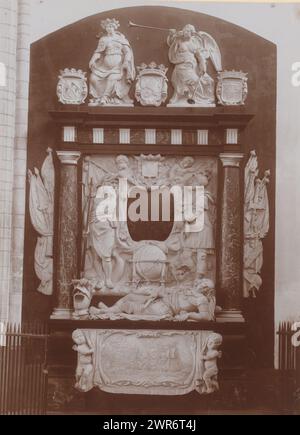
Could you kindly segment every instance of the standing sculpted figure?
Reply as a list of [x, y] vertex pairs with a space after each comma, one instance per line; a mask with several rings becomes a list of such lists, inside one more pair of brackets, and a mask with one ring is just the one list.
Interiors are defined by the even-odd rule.
[[172, 77], [172, 83], [175, 90], [174, 94], [170, 101], [170, 106], [185, 106], [192, 104], [207, 107], [215, 105], [215, 90], [214, 81], [207, 72], [207, 59], [211, 59], [216, 71], [221, 71], [222, 67], [221, 62], [221, 54], [218, 45], [211, 36], [204, 32], [196, 32], [194, 25], [189, 24], [184, 27], [182, 31], [171, 30], [167, 42], [169, 46], [169, 59], [171, 63], [175, 65]]
[[89, 225], [90, 239], [93, 255], [98, 257], [94, 259], [94, 264], [97, 264], [97, 258], [101, 259], [101, 264], [104, 276], [104, 284], [107, 289], [113, 289], [114, 286], [112, 282], [113, 265], [112, 261], [113, 251], [116, 241], [116, 231], [117, 225], [115, 221], [115, 216], [107, 214], [100, 215], [98, 212], [97, 206], [101, 200], [100, 200], [95, 196], [92, 207]]
[[223, 340], [221, 334], [214, 333], [209, 336], [206, 347], [205, 353], [200, 356], [202, 360], [204, 365], [204, 369], [203, 380], [205, 384], [205, 389], [207, 394], [213, 393], [219, 389], [219, 386], [217, 378], [218, 374], [217, 360], [222, 357], [222, 353], [218, 349], [221, 345]]
[[131, 47], [129, 43], [123, 34], [117, 31], [119, 27], [119, 22], [115, 19], [107, 19], [101, 22], [101, 26], [106, 31], [106, 35], [102, 36], [99, 41], [98, 46], [89, 64], [91, 72], [90, 83], [90, 93], [93, 98], [90, 103], [92, 105], [133, 105], [133, 100], [128, 96], [131, 85], [135, 78], [134, 56]]
[[83, 392], [88, 391], [91, 380], [91, 376], [93, 372], [93, 358], [94, 350], [90, 344], [88, 343], [86, 338], [81, 330], [75, 330], [72, 335], [73, 340], [76, 344], [72, 347], [74, 351], [78, 352], [78, 363], [76, 371], [76, 388]]

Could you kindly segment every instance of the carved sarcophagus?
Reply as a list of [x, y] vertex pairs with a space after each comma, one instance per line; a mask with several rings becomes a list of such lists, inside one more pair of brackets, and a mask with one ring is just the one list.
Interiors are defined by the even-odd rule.
[[209, 394], [217, 391], [219, 387], [217, 378], [218, 374], [217, 361], [222, 356], [219, 347], [223, 341], [221, 335], [208, 331], [182, 331], [146, 330], [142, 331], [118, 330], [82, 330], [73, 331], [74, 350], [78, 352], [78, 363], [76, 373], [76, 388], [84, 393], [96, 387], [106, 392], [124, 394], [167, 395], [185, 395], [195, 390], [200, 394]]

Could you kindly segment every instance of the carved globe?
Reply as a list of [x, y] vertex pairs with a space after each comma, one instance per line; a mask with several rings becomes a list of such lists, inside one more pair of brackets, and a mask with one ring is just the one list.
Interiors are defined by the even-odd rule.
[[136, 271], [140, 277], [147, 281], [160, 281], [162, 274], [164, 265], [166, 261], [166, 256], [162, 250], [158, 247], [154, 245], [144, 245], [138, 249], [134, 256], [134, 260], [136, 264]]

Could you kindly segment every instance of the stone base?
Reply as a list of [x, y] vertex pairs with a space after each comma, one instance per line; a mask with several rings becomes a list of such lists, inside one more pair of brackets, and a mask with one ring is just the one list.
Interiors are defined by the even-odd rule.
[[109, 103], [105, 104], [101, 104], [98, 102], [89, 102], [88, 106], [91, 107], [103, 107], [101, 108], [108, 107], [134, 107], [134, 104], [132, 103], [127, 103], [113, 104]]
[[166, 106], [171, 108], [174, 107], [182, 107], [197, 108], [201, 108], [199, 107], [205, 108], [216, 107], [216, 104], [212, 103], [207, 103], [203, 102], [203, 103], [190, 104], [186, 101], [183, 102], [171, 103]]
[[199, 331], [157, 330], [146, 330], [88, 329], [82, 328], [75, 331], [72, 336], [74, 341], [73, 349], [78, 352], [77, 378], [76, 387], [79, 391], [85, 393], [97, 388], [104, 392], [116, 394], [139, 395], [177, 396], [188, 394], [195, 390], [200, 394], [212, 394], [220, 389], [217, 381], [218, 363], [221, 353], [217, 353], [210, 361], [210, 368], [214, 370], [214, 374], [209, 385], [205, 377], [208, 373], [203, 359], [210, 351], [209, 342], [214, 350], [218, 350], [223, 340], [221, 335], [210, 330]]
[[231, 322], [229, 323], [235, 322], [240, 323], [244, 323], [245, 321], [241, 311], [235, 310], [223, 310], [223, 311], [217, 314], [216, 319], [217, 322], [224, 323]]
[[[224, 323], [206, 322], [148, 322], [142, 321], [138, 324], [125, 320], [113, 321], [67, 320], [50, 320], [49, 325], [49, 350], [47, 356], [47, 361], [49, 373], [49, 412], [81, 412], [101, 414], [122, 413], [130, 414], [147, 412], [150, 414], [163, 413], [167, 416], [169, 412], [187, 414], [188, 412], [197, 413], [201, 410], [216, 410], [230, 405], [231, 401], [239, 398], [236, 389], [244, 378], [246, 367], [249, 361], [248, 346], [245, 339], [245, 323], [231, 322]], [[72, 332], [77, 329], [89, 330], [96, 329], [110, 331], [117, 330], [138, 332], [143, 335], [143, 331], [164, 332], [183, 332], [195, 331], [196, 335], [200, 331], [213, 331], [221, 334], [224, 338], [221, 350], [225, 358], [218, 359], [220, 390], [212, 394], [204, 394], [200, 396], [196, 390], [186, 395], [166, 395], [122, 394], [105, 392], [97, 387], [86, 393], [78, 392], [75, 388], [75, 376], [77, 361], [76, 353], [73, 348]], [[110, 347], [107, 351], [112, 352], [115, 347]], [[153, 341], [156, 334], [148, 339]], [[146, 340], [146, 337], [141, 336], [141, 340]], [[178, 382], [178, 376], [176, 375], [175, 381]], [[109, 371], [114, 367], [108, 366]], [[236, 402], [232, 406], [237, 407]]]
[[220, 381], [220, 391], [210, 395], [203, 395], [199, 401], [199, 395], [196, 391], [184, 396], [165, 396], [163, 401], [161, 396], [145, 396], [141, 395], [131, 396], [122, 394], [118, 395], [104, 392], [98, 389], [94, 389], [88, 393], [79, 393], [74, 387], [74, 376], [50, 376], [48, 386], [48, 414], [72, 415], [77, 414], [92, 415], [154, 415], [158, 414], [169, 415], [222, 415], [226, 414], [233, 415], [277, 415], [291, 413], [297, 416], [300, 412], [300, 403], [294, 395], [295, 387], [291, 379], [284, 378], [285, 383], [282, 382], [282, 374], [272, 369], [253, 369], [234, 376], [229, 372], [223, 372]]
[[62, 320], [66, 319], [67, 320], [72, 319], [72, 317], [73, 311], [70, 309], [65, 309], [55, 308], [52, 315], [51, 315], [50, 319], [56, 320], [54, 319]]

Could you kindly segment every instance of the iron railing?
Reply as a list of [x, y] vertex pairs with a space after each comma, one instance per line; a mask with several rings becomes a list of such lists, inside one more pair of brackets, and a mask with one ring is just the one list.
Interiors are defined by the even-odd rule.
[[46, 368], [48, 334], [46, 325], [41, 323], [16, 325], [1, 323], [0, 328], [0, 415], [42, 415], [46, 414], [47, 393], [47, 366]]
[[292, 323], [288, 322], [281, 322], [277, 331], [278, 339], [278, 364], [280, 379], [280, 393], [282, 401], [286, 410], [290, 409], [299, 412], [300, 410], [300, 347], [293, 346], [292, 339], [295, 332], [292, 328]]

